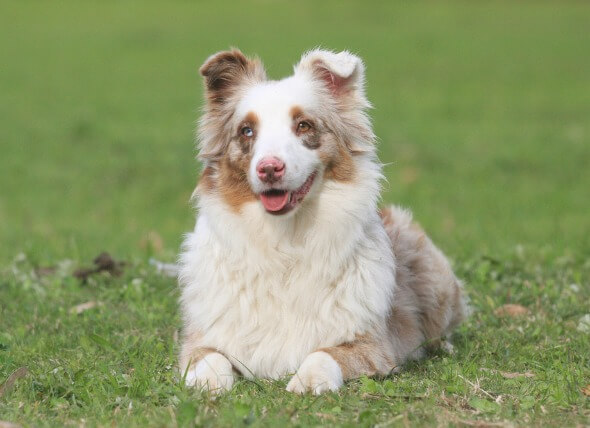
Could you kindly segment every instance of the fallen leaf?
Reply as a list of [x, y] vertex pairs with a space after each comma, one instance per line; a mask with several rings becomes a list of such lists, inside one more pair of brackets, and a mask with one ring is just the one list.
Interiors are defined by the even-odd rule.
[[581, 392], [586, 396], [590, 397], [590, 384], [589, 384], [585, 387], [581, 388]]
[[316, 416], [322, 419], [328, 419], [326, 420], [336, 421], [337, 419], [334, 415], [326, 414], [327, 413], [323, 413], [317, 412], [319, 413], [315, 413]]
[[503, 377], [508, 379], [512, 379], [522, 377], [530, 378], [535, 377], [535, 373], [528, 371], [523, 373], [517, 372], [507, 372], [486, 368], [481, 368], [480, 370], [487, 372], [495, 373], [499, 374]]
[[141, 249], [147, 250], [153, 253], [160, 253], [164, 246], [163, 240], [159, 234], [155, 231], [150, 231], [143, 237], [139, 244]]
[[0, 387], [0, 397], [2, 397], [14, 384], [18, 379], [22, 378], [28, 374], [28, 369], [25, 367], [20, 367], [11, 374], [7, 379]]
[[21, 428], [21, 425], [16, 424], [11, 422], [5, 421], [0, 421], [0, 428]]
[[512, 379], [522, 377], [530, 378], [535, 377], [534, 373], [528, 371], [523, 373], [515, 372], [504, 372], [500, 371], [501, 376], [508, 379]]
[[525, 315], [529, 313], [529, 310], [525, 307], [521, 305], [515, 304], [506, 304], [497, 308], [494, 312], [495, 315], [499, 317], [517, 317]]
[[97, 306], [99, 306], [102, 304], [99, 302], [93, 301], [90, 301], [76, 305], [71, 308], [69, 312], [73, 314], [80, 314], [87, 310], [91, 309]]
[[41, 267], [37, 267], [34, 269], [35, 273], [38, 277], [49, 276], [55, 274], [56, 270], [57, 270], [55, 266], [39, 266]]
[[123, 273], [122, 268], [125, 264], [125, 262], [115, 261], [108, 252], [103, 252], [96, 257], [93, 261], [96, 267], [92, 268], [83, 268], [76, 270], [73, 274], [73, 276], [80, 279], [85, 283], [90, 275], [104, 271], [108, 272], [113, 276], [119, 276]]

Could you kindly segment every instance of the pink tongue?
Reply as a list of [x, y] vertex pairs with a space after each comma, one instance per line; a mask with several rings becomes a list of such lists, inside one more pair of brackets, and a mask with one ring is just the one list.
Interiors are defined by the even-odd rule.
[[272, 212], [279, 211], [284, 208], [287, 204], [289, 199], [289, 192], [285, 192], [281, 193], [263, 193], [260, 195], [261, 201], [265, 208], [267, 210]]

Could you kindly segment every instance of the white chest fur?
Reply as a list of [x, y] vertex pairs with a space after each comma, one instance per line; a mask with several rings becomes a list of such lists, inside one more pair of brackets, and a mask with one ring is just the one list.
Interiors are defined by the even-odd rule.
[[[231, 213], [216, 198], [201, 198], [196, 230], [187, 236], [181, 261], [182, 306], [186, 328], [202, 332], [202, 346], [220, 349], [244, 375], [275, 378], [295, 372], [307, 354], [321, 347], [332, 346], [353, 339], [355, 335], [369, 332], [382, 325], [391, 307], [391, 298], [395, 286], [393, 257], [388, 239], [374, 208], [374, 201], [367, 202], [366, 188], [358, 194], [346, 186], [333, 184], [324, 189], [307, 211], [292, 219], [274, 218], [265, 213], [257, 202], [246, 204], [241, 215]], [[339, 198], [338, 204], [332, 198]]]

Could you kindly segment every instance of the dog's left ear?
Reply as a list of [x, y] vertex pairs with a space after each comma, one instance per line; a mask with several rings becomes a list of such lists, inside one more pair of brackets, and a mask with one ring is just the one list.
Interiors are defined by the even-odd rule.
[[373, 150], [374, 136], [366, 110], [371, 107], [365, 95], [364, 83], [365, 79], [365, 69], [362, 60], [357, 56], [347, 51], [336, 53], [329, 51], [317, 49], [304, 54], [300, 61], [295, 67], [295, 74], [304, 74], [321, 83], [328, 91], [332, 98], [332, 105], [335, 110], [335, 118], [334, 122], [339, 121], [341, 126], [333, 130], [345, 143], [352, 153], [360, 153]]
[[364, 65], [361, 59], [357, 56], [347, 51], [336, 53], [331, 51], [316, 49], [304, 54], [299, 63], [295, 67], [295, 72], [305, 72], [310, 73], [313, 77], [322, 81], [332, 92], [336, 96], [340, 96], [348, 94], [352, 92], [360, 92], [364, 97]]

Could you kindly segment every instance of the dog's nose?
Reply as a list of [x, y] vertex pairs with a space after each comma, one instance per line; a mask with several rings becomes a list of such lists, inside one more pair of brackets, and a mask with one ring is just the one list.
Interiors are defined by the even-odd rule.
[[285, 170], [285, 166], [284, 162], [279, 159], [275, 157], [266, 157], [259, 161], [257, 165], [257, 173], [260, 180], [266, 183], [273, 183], [279, 180], [284, 176]]

